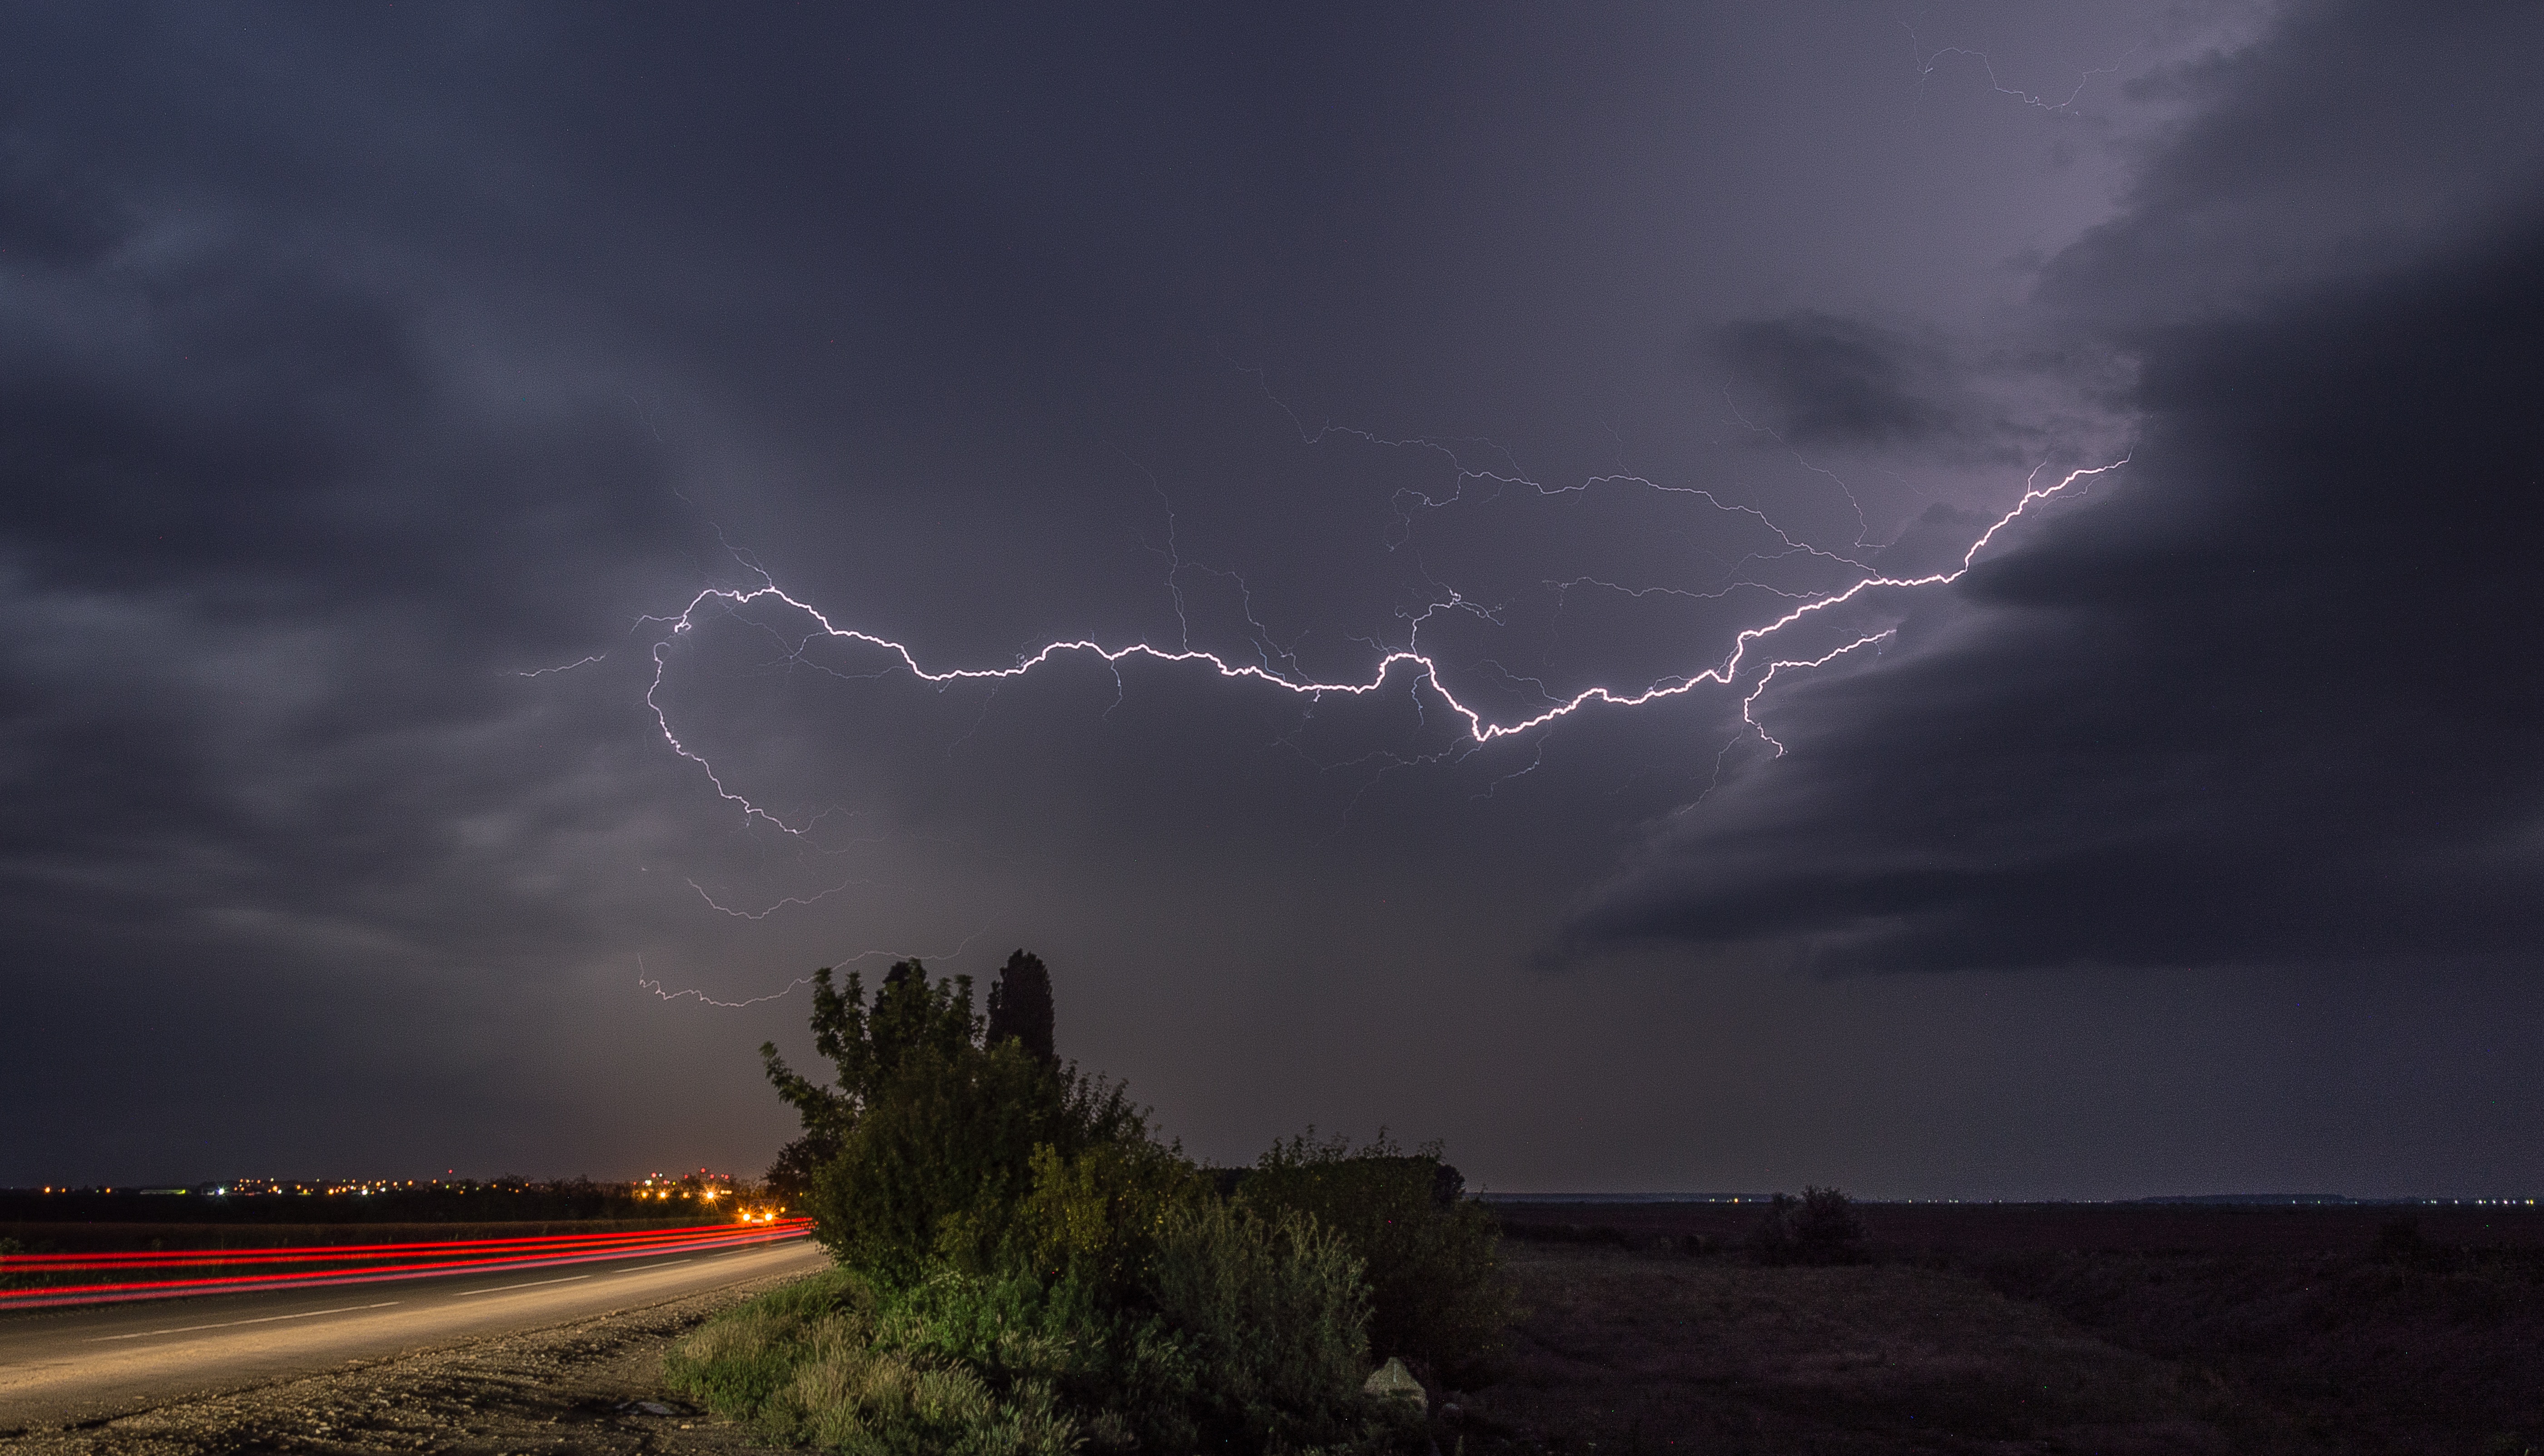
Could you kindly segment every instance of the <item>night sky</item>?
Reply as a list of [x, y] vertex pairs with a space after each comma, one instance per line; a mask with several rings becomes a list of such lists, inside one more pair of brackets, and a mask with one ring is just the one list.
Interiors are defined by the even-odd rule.
[[[2213, 1191], [2532, 1193], [2544, 1180], [2544, 587], [2531, 516], [2544, 458], [2544, 19], [2537, 5], [2090, 4], [967, 7], [7, 4], [0, 26], [0, 1186], [334, 1174], [755, 1172], [792, 1131], [754, 1049], [809, 1056], [803, 975], [910, 956], [985, 978], [1018, 946], [1052, 964], [1062, 1052], [1128, 1082], [1193, 1155], [1233, 1162], [1302, 1127], [1434, 1139], [1486, 1189], [1728, 1190], [1837, 1184], [1865, 1196], [2106, 1196]], [[1021, 674], [932, 682], [910, 670], [1007, 669], [1055, 640], [1214, 658], [1058, 652]]]

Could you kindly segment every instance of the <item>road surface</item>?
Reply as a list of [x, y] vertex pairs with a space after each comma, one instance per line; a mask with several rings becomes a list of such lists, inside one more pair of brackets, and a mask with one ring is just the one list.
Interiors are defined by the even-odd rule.
[[0, 1316], [0, 1432], [99, 1420], [177, 1400], [231, 1391], [358, 1361], [414, 1352], [692, 1295], [727, 1284], [825, 1267], [828, 1254], [806, 1238], [734, 1250], [635, 1257], [574, 1265], [475, 1272], [413, 1280], [16, 1313]]

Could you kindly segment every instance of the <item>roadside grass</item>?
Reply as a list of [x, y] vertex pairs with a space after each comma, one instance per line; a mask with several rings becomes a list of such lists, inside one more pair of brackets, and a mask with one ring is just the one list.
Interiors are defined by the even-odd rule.
[[757, 1297], [722, 1315], [679, 1342], [667, 1357], [667, 1375], [674, 1388], [722, 1414], [747, 1419], [772, 1439], [800, 1439], [800, 1415], [782, 1395], [819, 1341], [835, 1325], [871, 1325], [871, 1300], [861, 1279], [834, 1268]]
[[1492, 1382], [1471, 1393], [1443, 1393], [1461, 1414], [1443, 1424], [1442, 1449], [1472, 1453], [1700, 1450], [1726, 1453], [2063, 1450], [2120, 1453], [2205, 1453], [2290, 1449], [2284, 1425], [2214, 1379], [2107, 1343], [2048, 1310], [2008, 1298], [1970, 1275], [1921, 1266], [1762, 1267], [1746, 1263], [1543, 1244], [1510, 1246], [1505, 1263], [1528, 1310]]
[[1034, 1456], [1077, 1450], [1080, 1432], [1058, 1410], [1047, 1382], [1016, 1381], [1002, 1397], [960, 1364], [880, 1343], [876, 1302], [863, 1278], [835, 1268], [760, 1296], [709, 1323], [675, 1346], [665, 1362], [668, 1385], [719, 1414], [740, 1419], [768, 1441], [816, 1446], [853, 1456], [888, 1453], [944, 1453], [948, 1456]]

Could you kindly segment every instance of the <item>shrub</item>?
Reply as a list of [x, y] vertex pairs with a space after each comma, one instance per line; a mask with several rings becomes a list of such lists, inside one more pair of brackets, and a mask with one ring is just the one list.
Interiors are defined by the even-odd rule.
[[1463, 1198], [1463, 1178], [1440, 1158], [1436, 1144], [1407, 1156], [1382, 1133], [1356, 1152], [1340, 1137], [1319, 1143], [1306, 1133], [1273, 1146], [1237, 1186], [1237, 1200], [1258, 1210], [1308, 1213], [1338, 1236], [1346, 1249], [1362, 1262], [1371, 1296], [1370, 1346], [1375, 1355], [1402, 1355], [1447, 1371], [1465, 1370], [1494, 1350], [1513, 1314], [1512, 1290], [1499, 1271], [1500, 1224], [1486, 1208]]
[[808, 1206], [818, 1220], [818, 1235], [842, 1263], [900, 1283], [915, 1277], [931, 1255], [952, 1258], [971, 1267], [984, 1266], [1013, 1208], [1028, 1190], [1034, 1151], [1066, 1138], [1064, 1094], [1059, 1082], [1012, 1040], [990, 1050], [919, 1048], [903, 1060], [856, 1121], [836, 1156], [816, 1174]]
[[1774, 1195], [1770, 1208], [1746, 1241], [1753, 1258], [1765, 1264], [1838, 1264], [1864, 1262], [1867, 1231], [1849, 1196], [1839, 1189], [1806, 1186], [1800, 1198], [1780, 1192]]
[[1046, 1147], [1035, 1156], [1035, 1187], [1011, 1221], [1008, 1258], [994, 1274], [966, 1274], [947, 1265], [892, 1302], [879, 1333], [883, 1342], [955, 1358], [1001, 1381], [1045, 1381], [1088, 1418], [1088, 1430], [1106, 1447], [1173, 1450], [1232, 1441], [1249, 1448], [1342, 1438], [1360, 1409], [1359, 1384], [1365, 1372], [1368, 1297], [1358, 1261], [1304, 1213], [1262, 1215], [1216, 1198], [1192, 1165], [1152, 1144], [1145, 1149], [1105, 1144], [1067, 1161]]
[[769, 1437], [854, 1452], [1105, 1450], [1188, 1451], [1197, 1448], [1378, 1450], [1392, 1428], [1361, 1394], [1375, 1310], [1385, 1312], [1394, 1351], [1447, 1359], [1472, 1353], [1507, 1311], [1494, 1268], [1494, 1222], [1459, 1197], [1462, 1182], [1430, 1149], [1409, 1158], [1382, 1141], [1359, 1153], [1299, 1139], [1270, 1153], [1233, 1202], [1174, 1147], [1160, 1145], [1119, 1086], [1084, 1077], [1050, 1052], [1048, 976], [1037, 958], [1012, 957], [988, 1023], [975, 1013], [968, 978], [929, 981], [915, 960], [894, 966], [869, 1007], [859, 977], [815, 976], [814, 1042], [837, 1075], [817, 1085], [763, 1046], [767, 1075], [805, 1121], [786, 1166], [812, 1165], [806, 1204], [842, 1270], [745, 1306], [682, 1341], [669, 1368], [677, 1387]]
[[1197, 1169], [1168, 1150], [1147, 1142], [1107, 1142], [1066, 1159], [1052, 1147], [1038, 1148], [1031, 1161], [1033, 1188], [1008, 1221], [1008, 1259], [1048, 1279], [1075, 1279], [1108, 1289], [1125, 1287], [1154, 1249], [1170, 1211], [1212, 1200], [1207, 1181]]
[[1130, 1302], [1110, 1301], [1074, 1280], [1050, 1285], [1016, 1273], [969, 1274], [946, 1267], [894, 1293], [879, 1293], [847, 1270], [824, 1274], [747, 1304], [685, 1338], [666, 1364], [672, 1387], [770, 1438], [851, 1452], [1063, 1450], [1086, 1435], [1102, 1450], [1281, 1449], [1357, 1440], [1368, 1301], [1356, 1262], [1304, 1215], [1265, 1217], [1212, 1199], [1170, 1211]]
[[1301, 1211], [1262, 1213], [1217, 1200], [1174, 1208], [1168, 1215], [1141, 1286], [1160, 1316], [1191, 1342], [1206, 1435], [1257, 1446], [1337, 1439], [1360, 1412], [1371, 1305], [1360, 1265], [1340, 1238]]

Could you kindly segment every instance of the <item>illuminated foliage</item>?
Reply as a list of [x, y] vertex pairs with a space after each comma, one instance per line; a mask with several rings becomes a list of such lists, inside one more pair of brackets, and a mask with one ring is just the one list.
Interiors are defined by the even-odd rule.
[[[775, 1305], [688, 1341], [676, 1363], [683, 1386], [774, 1437], [839, 1439], [852, 1449], [1034, 1449], [1082, 1437], [1095, 1450], [1394, 1450], [1402, 1420], [1362, 1397], [1374, 1312], [1392, 1352], [1451, 1362], [1479, 1354], [1508, 1312], [1493, 1265], [1495, 1228], [1432, 1148], [1407, 1157], [1383, 1140], [1359, 1151], [1298, 1139], [1273, 1149], [1236, 1198], [1151, 1130], [1124, 1091], [1056, 1058], [1049, 970], [1021, 950], [1008, 959], [981, 1017], [967, 977], [930, 980], [915, 959], [895, 964], [869, 1003], [860, 978], [816, 974], [812, 1033], [835, 1076], [818, 1084], [763, 1046], [767, 1076], [806, 1126], [779, 1164], [810, 1179], [803, 1205], [853, 1286], [857, 1311], [817, 1317]], [[923, 1376], [971, 1415], [941, 1429], [901, 1407]]]

